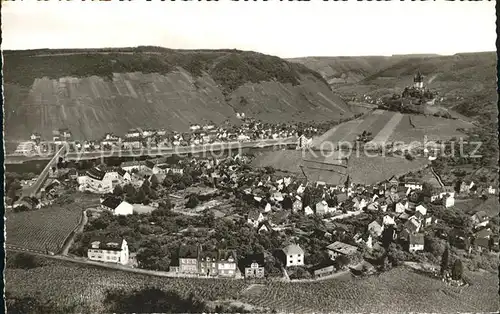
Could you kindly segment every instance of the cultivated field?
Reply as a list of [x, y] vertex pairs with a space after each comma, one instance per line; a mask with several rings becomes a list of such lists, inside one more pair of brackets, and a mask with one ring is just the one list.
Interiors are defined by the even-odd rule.
[[352, 142], [364, 131], [371, 132], [373, 138], [371, 143], [380, 144], [401, 141], [408, 144], [414, 141], [423, 142], [426, 135], [429, 141], [446, 140], [456, 137], [463, 137], [465, 134], [457, 129], [470, 129], [474, 124], [461, 120], [455, 120], [442, 118], [431, 116], [404, 114], [398, 112], [394, 112], [381, 110], [376, 110], [358, 119], [349, 121], [336, 126], [329, 130], [313, 141], [313, 146], [317, 148], [331, 149], [332, 144], [337, 145], [341, 142]]
[[446, 285], [440, 281], [417, 274], [406, 268], [398, 268], [377, 276], [358, 279], [344, 279], [302, 283], [269, 283], [245, 291], [249, 284], [242, 280], [233, 281], [227, 280], [166, 278], [161, 278], [85, 266], [57, 261], [47, 261], [47, 265], [29, 270], [7, 268], [6, 273], [6, 291], [16, 296], [39, 295], [42, 300], [49, 300], [64, 305], [76, 305], [77, 312], [103, 312], [105, 308], [103, 302], [106, 290], [120, 288], [131, 290], [147, 286], [154, 286], [162, 289], [178, 291], [182, 296], [192, 292], [206, 300], [223, 300], [232, 299], [271, 309], [300, 313], [323, 312], [485, 312], [492, 312], [498, 310], [498, 287], [495, 274], [485, 272], [468, 274], [474, 285], [463, 288], [454, 288]]
[[428, 141], [448, 140], [454, 137], [458, 138], [465, 136], [463, 132], [457, 130], [461, 128], [466, 129], [473, 127], [471, 123], [459, 120], [453, 120], [431, 116], [411, 115], [404, 115], [404, 116], [394, 130], [392, 134], [389, 138], [389, 142], [401, 141], [407, 143], [414, 141], [423, 142], [426, 135]]
[[11, 211], [6, 211], [6, 244], [26, 249], [45, 252], [47, 250], [57, 253], [61, 248], [67, 236], [72, 232], [79, 222], [82, 216], [82, 212], [86, 207], [99, 202], [86, 194], [76, 198], [74, 203], [66, 205], [52, 205], [33, 211], [21, 212], [15, 213]]
[[246, 302], [260, 306], [265, 306], [279, 310], [298, 312], [310, 312], [314, 311], [327, 312], [434, 312], [465, 312], [469, 311], [480, 312], [495, 311], [498, 307], [497, 285], [494, 274], [486, 273], [475, 275], [474, 285], [469, 287], [460, 289], [447, 286], [440, 281], [419, 275], [407, 269], [394, 269], [379, 276], [345, 281], [332, 280], [313, 283], [275, 283], [265, 286], [258, 294], [242, 298]]
[[17, 269], [6, 269], [6, 291], [17, 296], [32, 296], [38, 293], [42, 300], [48, 300], [63, 305], [78, 305], [74, 312], [83, 313], [101, 313], [106, 312], [103, 303], [107, 289], [123, 289], [132, 290], [139, 289], [147, 285], [156, 287], [166, 290], [175, 290], [185, 297], [191, 292], [207, 300], [236, 298], [245, 285], [244, 281], [239, 281], [204, 279], [174, 278], [154, 277], [140, 274], [109, 270], [97, 267], [79, 265], [68, 262], [46, 260], [48, 265], [29, 270]]
[[323, 181], [330, 184], [342, 184], [345, 180], [348, 174], [352, 182], [371, 184], [388, 179], [394, 175], [398, 176], [411, 171], [415, 171], [424, 167], [429, 163], [427, 159], [422, 157], [418, 157], [411, 161], [407, 160], [403, 157], [389, 157], [375, 156], [373, 157], [365, 156], [363, 152], [357, 154], [354, 151], [349, 158], [346, 169], [344, 161], [341, 166], [336, 156], [323, 157], [320, 155], [314, 157], [310, 154], [304, 154], [300, 151], [295, 151], [286, 150], [282, 151], [266, 152], [256, 156], [252, 163], [253, 166], [260, 167], [270, 166], [278, 170], [294, 173], [302, 177], [301, 165], [309, 181]]

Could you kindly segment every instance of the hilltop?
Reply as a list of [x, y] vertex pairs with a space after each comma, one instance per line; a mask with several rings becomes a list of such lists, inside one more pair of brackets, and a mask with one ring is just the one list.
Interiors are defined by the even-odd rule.
[[277, 57], [254, 52], [233, 50], [175, 50], [157, 47], [139, 47], [114, 49], [76, 49], [4, 51], [5, 121], [6, 136], [8, 140], [26, 139], [32, 132], [40, 132], [44, 138], [49, 138], [53, 129], [69, 128], [76, 139], [94, 139], [102, 136], [107, 132], [124, 133], [131, 128], [165, 128], [171, 130], [186, 131], [190, 124], [208, 122], [221, 123], [227, 121], [237, 123], [236, 113], [243, 112], [248, 116], [268, 122], [320, 120], [334, 120], [353, 116], [346, 103], [333, 92], [321, 75], [303, 65], [286, 61]]
[[[475, 118], [484, 121], [496, 121], [497, 110], [496, 105], [496, 52], [480, 52], [478, 53], [461, 53], [449, 56], [433, 55], [397, 55], [389, 57], [376, 56], [372, 57], [332, 57], [289, 59], [293, 62], [298, 62], [322, 74], [331, 85], [333, 89], [347, 99], [368, 95], [374, 98], [401, 93], [405, 87], [413, 84], [413, 77], [419, 70], [424, 76], [424, 82], [427, 87], [437, 93], [440, 100], [439, 105], [452, 109], [466, 116]], [[331, 78], [344, 78], [335, 80]]]

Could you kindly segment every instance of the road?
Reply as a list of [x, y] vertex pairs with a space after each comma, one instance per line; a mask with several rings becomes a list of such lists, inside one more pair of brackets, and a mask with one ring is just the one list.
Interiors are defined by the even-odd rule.
[[[79, 264], [96, 266], [100, 267], [128, 272], [153, 276], [175, 278], [187, 278], [208, 279], [212, 279], [214, 278], [206, 277], [190, 276], [186, 274], [178, 275], [180, 274], [161, 271], [157, 271], [135, 268], [128, 266], [123, 265], [92, 261], [85, 258], [80, 258], [57, 255], [45, 254], [45, 252], [27, 249], [22, 248], [10, 245], [6, 245], [6, 250], [13, 252], [23, 252], [52, 259], [71, 262]], [[229, 278], [217, 278], [220, 280], [236, 280]]]
[[[226, 142], [193, 146], [184, 146], [157, 148], [146, 148], [135, 150], [98, 151], [96, 152], [70, 152], [65, 155], [67, 160], [81, 160], [114, 157], [123, 157], [156, 156], [193, 153], [214, 152], [225, 150], [237, 150], [245, 148], [261, 148], [284, 144], [296, 144], [298, 138], [294, 137], [283, 139], [272, 139], [256, 141], [238, 142]], [[36, 160], [46, 160], [52, 158], [51, 156], [26, 156], [12, 155], [6, 155], [5, 162], [6, 164], [13, 163], [19, 163]]]
[[38, 192], [45, 181], [47, 177], [52, 166], [57, 163], [58, 159], [63, 153], [65, 149], [65, 146], [62, 146], [51, 159], [40, 174], [34, 184], [26, 188], [22, 191], [23, 196], [33, 196]]

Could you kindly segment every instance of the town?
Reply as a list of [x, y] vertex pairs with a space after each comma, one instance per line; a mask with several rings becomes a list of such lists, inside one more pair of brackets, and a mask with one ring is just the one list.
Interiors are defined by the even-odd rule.
[[[362, 274], [379, 271], [406, 261], [439, 261], [444, 250], [436, 243], [448, 242], [455, 254], [465, 254], [456, 263], [482, 252], [498, 251], [498, 218], [479, 211], [468, 217], [455, 208], [455, 203], [465, 199], [485, 200], [497, 197], [498, 193], [494, 187], [471, 181], [456, 182], [454, 186], [435, 188], [410, 175], [399, 178], [394, 177], [374, 185], [354, 184], [347, 179], [342, 185], [329, 185], [324, 182], [313, 182], [269, 168], [251, 167], [252, 153], [219, 158], [205, 157], [174, 156], [127, 162], [113, 167], [101, 164], [84, 171], [62, 165], [51, 176], [40, 194], [40, 198], [24, 197], [14, 202], [10, 209], [17, 212], [37, 210], [66, 198], [75, 190], [99, 197], [98, 206], [85, 209], [87, 222], [81, 234], [76, 235], [69, 256], [130, 267], [166, 272], [175, 277], [260, 278], [287, 280], [319, 279], [347, 270]], [[449, 279], [462, 280], [451, 264]]]
[[[333, 123], [318, 123], [274, 124], [267, 123], [246, 117], [244, 113], [237, 113], [237, 118], [242, 122], [238, 125], [232, 125], [228, 122], [220, 126], [210, 123], [202, 125], [196, 124], [191, 125], [189, 132], [168, 131], [164, 129], [137, 128], [129, 130], [125, 135], [120, 136], [110, 133], [105, 134], [100, 140], [90, 140], [80, 141], [72, 139], [72, 132], [66, 128], [52, 131], [52, 138], [42, 138], [41, 134], [37, 132], [32, 133], [29, 140], [23, 142], [18, 145], [12, 155], [28, 155], [48, 151], [52, 146], [56, 147], [65, 144], [69, 144], [69, 152], [92, 152], [116, 150], [136, 150], [144, 148], [159, 148], [190, 147], [208, 144], [215, 144], [229, 142], [259, 141], [283, 139], [294, 137], [299, 138], [306, 144], [312, 137], [324, 133]], [[340, 124], [343, 120], [333, 122]]]

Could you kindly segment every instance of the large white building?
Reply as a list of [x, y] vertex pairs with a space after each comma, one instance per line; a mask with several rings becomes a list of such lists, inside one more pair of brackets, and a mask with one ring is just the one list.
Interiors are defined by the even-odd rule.
[[88, 258], [91, 260], [105, 262], [115, 263], [124, 265], [128, 263], [129, 258], [129, 254], [128, 245], [125, 239], [113, 239], [95, 238], [90, 241], [90, 245], [88, 249]]
[[98, 167], [94, 167], [86, 172], [85, 175], [78, 177], [78, 182], [80, 186], [80, 190], [85, 191], [89, 191], [94, 193], [101, 194], [111, 193], [116, 185], [120, 185], [123, 181], [123, 177], [115, 170], [111, 170], [105, 171]]

